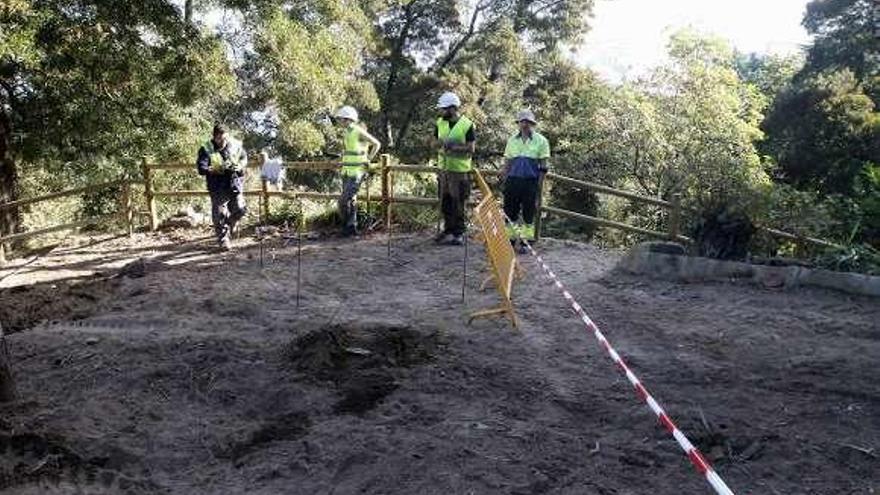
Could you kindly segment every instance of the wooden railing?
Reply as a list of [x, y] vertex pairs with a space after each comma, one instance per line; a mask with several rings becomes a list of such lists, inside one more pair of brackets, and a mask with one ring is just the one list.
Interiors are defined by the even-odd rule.
[[6, 253], [12, 243], [56, 232], [81, 228], [100, 224], [110, 221], [121, 220], [126, 226], [130, 236], [134, 231], [134, 212], [131, 194], [131, 185], [137, 181], [119, 180], [79, 187], [30, 198], [26, 198], [0, 204], [0, 211], [15, 209], [25, 206], [35, 205], [56, 199], [98, 191], [113, 187], [121, 187], [117, 212], [107, 215], [83, 219], [67, 223], [55, 225], [25, 232], [16, 233], [0, 237], [0, 266], [6, 262]]
[[[549, 173], [541, 184], [541, 198], [545, 181], [557, 182], [581, 188], [599, 194], [614, 196], [638, 203], [656, 206], [666, 211], [667, 231], [658, 231], [549, 206], [539, 205], [540, 212], [565, 218], [590, 225], [620, 230], [659, 239], [664, 239], [687, 243], [692, 241], [681, 233], [682, 213], [693, 214], [697, 212], [682, 207], [679, 195], [674, 195], [671, 202], [587, 181]], [[92, 192], [111, 187], [121, 186], [118, 211], [112, 214], [0, 237], [0, 263], [5, 262], [5, 250], [10, 243], [54, 232], [98, 224], [113, 219], [121, 219], [130, 235], [133, 231], [135, 212], [132, 206], [131, 185], [140, 182], [120, 180], [77, 188], [1, 204], [0, 211], [40, 203], [54, 199]], [[394, 163], [390, 155], [381, 155], [379, 162], [371, 167], [378, 173], [381, 182], [379, 195], [374, 198], [369, 180], [359, 198], [365, 200], [368, 208], [376, 201], [382, 203], [385, 225], [390, 226], [393, 205], [400, 204], [434, 207], [439, 206], [439, 198], [433, 197], [399, 196], [394, 192], [394, 178], [396, 173], [438, 173], [438, 168], [431, 166]], [[210, 196], [206, 190], [156, 190], [155, 175], [156, 171], [194, 170], [192, 163], [173, 163], [151, 164], [144, 158], [142, 165], [144, 192], [149, 230], [158, 230], [159, 222], [157, 200], [162, 198]], [[271, 190], [266, 180], [262, 179], [260, 188], [244, 190], [245, 195], [260, 198], [260, 212], [263, 219], [270, 216], [272, 198], [330, 200], [337, 200], [341, 194], [298, 190], [281, 191]], [[761, 226], [762, 231], [779, 238], [805, 245], [811, 245], [827, 248], [840, 246], [824, 240], [789, 233]], [[283, 163], [286, 169], [296, 171], [334, 171], [340, 168], [341, 162], [325, 161], [292, 161]], [[498, 171], [484, 170], [483, 175], [496, 178], [500, 175]], [[249, 162], [247, 169], [260, 169], [259, 163]], [[541, 235], [541, 223], [539, 214], [535, 234]]]
[[[668, 238], [688, 242], [688, 238], [680, 235], [682, 214], [696, 215], [700, 213], [695, 209], [681, 207], [681, 195], [674, 193], [672, 201], [668, 201], [617, 189], [591, 182], [558, 175], [550, 172], [547, 177], [552, 180], [584, 188], [596, 193], [621, 197], [635, 202], [653, 205], [669, 211], [668, 224], [669, 231], [667, 234]], [[543, 211], [593, 224], [656, 237], [663, 237], [663, 233], [644, 229], [628, 225], [592, 217], [556, 208], [544, 207]], [[772, 236], [801, 244], [808, 244], [825, 248], [840, 248], [840, 245], [820, 239], [794, 234], [763, 226], [757, 226], [758, 230]]]

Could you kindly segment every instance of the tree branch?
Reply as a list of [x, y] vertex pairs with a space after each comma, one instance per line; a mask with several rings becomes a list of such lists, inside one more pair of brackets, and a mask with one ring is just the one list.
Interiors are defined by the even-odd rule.
[[391, 55], [391, 63], [385, 89], [384, 96], [382, 100], [382, 118], [381, 127], [385, 133], [386, 147], [391, 148], [395, 147], [395, 142], [390, 123], [390, 96], [396, 84], [404, 49], [408, 40], [411, 27], [414, 20], [412, 12], [414, 7], [418, 0], [412, 0], [405, 5], [404, 10], [404, 23], [396, 40]]
[[532, 11], [532, 15], [536, 16], [542, 12], [557, 6], [558, 5], [563, 4], [568, 0], [554, 0], [537, 9]]
[[490, 5], [488, 1], [484, 3], [480, 3], [475, 7], [470, 20], [467, 32], [453, 45], [448, 53], [436, 67], [431, 72], [438, 73], [455, 60], [458, 53], [465, 45], [476, 33], [476, 23], [481, 13]]
[[[455, 60], [458, 54], [477, 32], [476, 25], [481, 13], [490, 6], [490, 2], [487, 0], [480, 3], [475, 7], [470, 19], [468, 29], [457, 42], [453, 44], [446, 56], [428, 72], [429, 76], [438, 74], [445, 68]], [[398, 131], [397, 141], [402, 142], [408, 133], [417, 108], [425, 101], [425, 97], [423, 96], [415, 101], [410, 107]]]

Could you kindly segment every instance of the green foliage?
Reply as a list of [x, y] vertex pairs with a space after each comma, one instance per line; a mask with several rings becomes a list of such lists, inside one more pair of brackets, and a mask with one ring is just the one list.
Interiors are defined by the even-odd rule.
[[829, 251], [815, 258], [814, 261], [817, 266], [836, 271], [853, 272], [862, 273], [875, 276], [880, 275], [880, 250], [866, 244], [848, 246], [842, 249]]
[[803, 68], [805, 61], [801, 54], [781, 55], [760, 55], [753, 53], [749, 54], [737, 53], [735, 57], [735, 68], [741, 80], [755, 86], [771, 103], [785, 89], [791, 84], [794, 76]]
[[[593, 102], [592, 108], [587, 105], [578, 124], [583, 130], [577, 146], [588, 159], [581, 162], [601, 171], [597, 174], [601, 181], [656, 197], [669, 199], [673, 193], [681, 193], [686, 205], [702, 209], [734, 201], [755, 209], [770, 186], [770, 180], [754, 143], [763, 136], [759, 127], [766, 99], [753, 85], [743, 82], [735, 71], [733, 51], [724, 41], [685, 30], [674, 35], [669, 46], [671, 62], [644, 79], [621, 86], [610, 94], [594, 91], [586, 101]], [[662, 221], [651, 207], [635, 205], [610, 208], [616, 219], [630, 221], [649, 228], [659, 228]]]
[[[177, 139], [191, 128], [207, 127], [193, 116], [194, 111], [204, 110], [220, 99], [231, 96], [234, 86], [222, 46], [216, 38], [201, 33], [181, 20], [176, 9], [165, 1], [127, 2], [97, 0], [73, 4], [45, 1], [17, 2], [3, 11], [0, 32], [11, 34], [0, 39], [0, 97], [11, 118], [12, 129], [20, 138], [14, 143], [13, 156], [17, 161], [41, 165], [72, 182], [89, 176], [96, 160], [112, 159], [117, 174], [122, 166], [132, 167], [145, 152], [159, 157], [181, 156], [181, 142]], [[204, 119], [210, 121], [210, 112], [203, 112]]]
[[[554, 184], [552, 188], [550, 205], [559, 208], [596, 217], [600, 204], [599, 198], [595, 193], [579, 188], [563, 184]], [[545, 221], [543, 228], [546, 236], [564, 238], [576, 238], [582, 241], [588, 241], [592, 239], [598, 229], [594, 226], [568, 219], [549, 217]]]
[[871, 0], [814, 0], [808, 4], [804, 25], [814, 37], [814, 42], [809, 48], [805, 65], [778, 94], [763, 126], [769, 138], [761, 146], [763, 152], [773, 158], [777, 165], [776, 176], [810, 195], [817, 191], [819, 203], [824, 203], [824, 196], [834, 195], [830, 201], [847, 206], [838, 208], [829, 220], [832, 230], [845, 230], [846, 234], [838, 234], [837, 238], [852, 237], [854, 241], [878, 244], [877, 194], [872, 172], [880, 163], [880, 114], [877, 106], [880, 102], [880, 41], [874, 36], [872, 4]]
[[[479, 167], [500, 168], [505, 140], [517, 130], [512, 117], [519, 108], [533, 108], [553, 149], [552, 168], [559, 173], [666, 199], [681, 193], [685, 205], [703, 211], [733, 204], [760, 224], [855, 245], [880, 243], [880, 45], [871, 33], [870, 0], [815, 0], [810, 3], [803, 23], [815, 38], [804, 57], [737, 54], [726, 41], [691, 30], [675, 32], [668, 45], [669, 62], [643, 78], [614, 87], [571, 61], [562, 48], [577, 44], [589, 27], [594, 0], [482, 0], [474, 3], [431, 0], [273, 0], [114, 1], [6, 0], [0, 8], [0, 111], [10, 122], [14, 138], [9, 145], [26, 196], [138, 173], [141, 156], [191, 161], [215, 121], [226, 122], [252, 153], [266, 146], [290, 160], [339, 151], [339, 131], [326, 118], [343, 103], [357, 107], [366, 126], [405, 164], [434, 160], [434, 100], [443, 90], [454, 90], [464, 99], [463, 112], [477, 123]], [[657, 208], [591, 194], [576, 188], [557, 186], [545, 194], [548, 204], [658, 230], [667, 229], [667, 214]], [[110, 195], [97, 193], [45, 211], [25, 211], [25, 224], [113, 211]], [[430, 196], [437, 192], [433, 176], [399, 176], [398, 194]], [[335, 174], [291, 174], [291, 186], [326, 191], [339, 190]], [[401, 225], [418, 228], [435, 222], [434, 210], [398, 205], [394, 214]], [[188, 170], [157, 175], [157, 187], [202, 188], [203, 179]], [[545, 224], [553, 235], [591, 237], [595, 231], [553, 218]], [[333, 204], [308, 203], [308, 218], [332, 220]], [[843, 255], [840, 266], [863, 268], [870, 250]], [[209, 31], [204, 21], [220, 7], [231, 20]], [[634, 236], [601, 231], [602, 240], [628, 244]], [[764, 241], [757, 247], [772, 253], [789, 247]], [[162, 201], [163, 212], [176, 210], [183, 202]], [[281, 211], [275, 220], [298, 218], [295, 211]]]
[[[494, 140], [508, 132], [510, 117], [522, 101], [523, 93], [529, 82], [527, 78], [539, 73], [542, 59], [538, 54], [554, 57], [562, 44], [576, 42], [587, 29], [588, 14], [593, 7], [593, 0], [578, 0], [562, 2], [555, 0], [488, 0], [477, 2], [449, 2], [433, 0], [375, 1], [371, 13], [375, 21], [377, 51], [366, 63], [367, 75], [377, 89], [381, 103], [379, 115], [369, 121], [385, 144], [404, 160], [423, 160], [431, 157], [431, 129], [436, 118], [435, 99], [444, 89], [455, 89], [464, 100], [464, 112], [476, 120], [481, 137], [479, 146], [501, 146]], [[499, 151], [488, 147], [489, 154]]]
[[842, 210], [852, 205], [840, 196], [829, 197], [810, 191], [801, 191], [783, 184], [778, 184], [769, 194], [763, 207], [762, 216], [768, 224], [783, 231], [829, 239], [841, 240], [849, 233], [846, 225], [835, 220], [835, 216]]
[[254, 50], [258, 56], [258, 62], [253, 69], [268, 81], [267, 104], [274, 106], [277, 112], [279, 147], [295, 155], [313, 155], [318, 153], [325, 144], [324, 129], [320, 123], [320, 117], [330, 114], [344, 102], [365, 109], [376, 109], [378, 102], [375, 92], [356, 78], [356, 72], [360, 66], [361, 47], [364, 43], [363, 32], [366, 28], [364, 16], [356, 9], [347, 8], [347, 2], [335, 1], [302, 2], [293, 10], [277, 8], [268, 15], [264, 13], [255, 28], [259, 31], [255, 38]]
[[770, 136], [766, 146], [767, 152], [775, 156], [784, 179], [802, 188], [813, 188], [825, 194], [833, 193], [852, 194], [858, 177], [865, 166], [878, 162], [876, 139], [880, 139], [880, 117], [873, 102], [851, 71], [844, 69], [836, 72], [821, 73], [804, 81], [780, 96], [764, 127]]
[[857, 199], [860, 214], [854, 227], [862, 229], [857, 235], [865, 242], [876, 247], [880, 245], [880, 166], [871, 164], [866, 166], [858, 182], [857, 188], [859, 192]]
[[880, 43], [874, 35], [872, 0], [813, 0], [808, 4], [803, 24], [811, 34], [815, 36], [815, 40], [808, 50], [808, 62], [805, 71], [812, 74], [849, 68], [861, 82], [871, 75], [877, 76], [880, 65]]

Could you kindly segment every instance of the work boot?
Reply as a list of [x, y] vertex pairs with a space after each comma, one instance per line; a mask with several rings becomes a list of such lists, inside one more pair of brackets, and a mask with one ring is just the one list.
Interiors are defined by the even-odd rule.
[[449, 242], [450, 245], [460, 246], [464, 244], [464, 240], [463, 235], [454, 235], [450, 241]]
[[442, 232], [433, 238], [436, 244], [447, 244], [453, 241], [454, 236], [446, 232]]

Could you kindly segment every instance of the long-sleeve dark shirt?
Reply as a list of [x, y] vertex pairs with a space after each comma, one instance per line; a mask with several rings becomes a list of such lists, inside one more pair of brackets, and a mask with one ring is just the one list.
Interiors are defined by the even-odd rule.
[[[207, 151], [204, 145], [199, 148], [197, 160], [196, 164], [200, 175], [206, 176], [207, 185], [208, 191], [220, 191], [231, 190], [234, 192], [242, 192], [244, 185], [244, 171], [238, 172], [229, 170], [218, 173], [210, 171], [211, 167], [211, 162], [208, 149]], [[222, 149], [218, 149], [215, 143], [211, 140], [212, 152], [218, 152], [224, 160], [230, 160], [230, 153], [232, 147], [228, 141]], [[242, 147], [241, 153], [245, 153]]]

